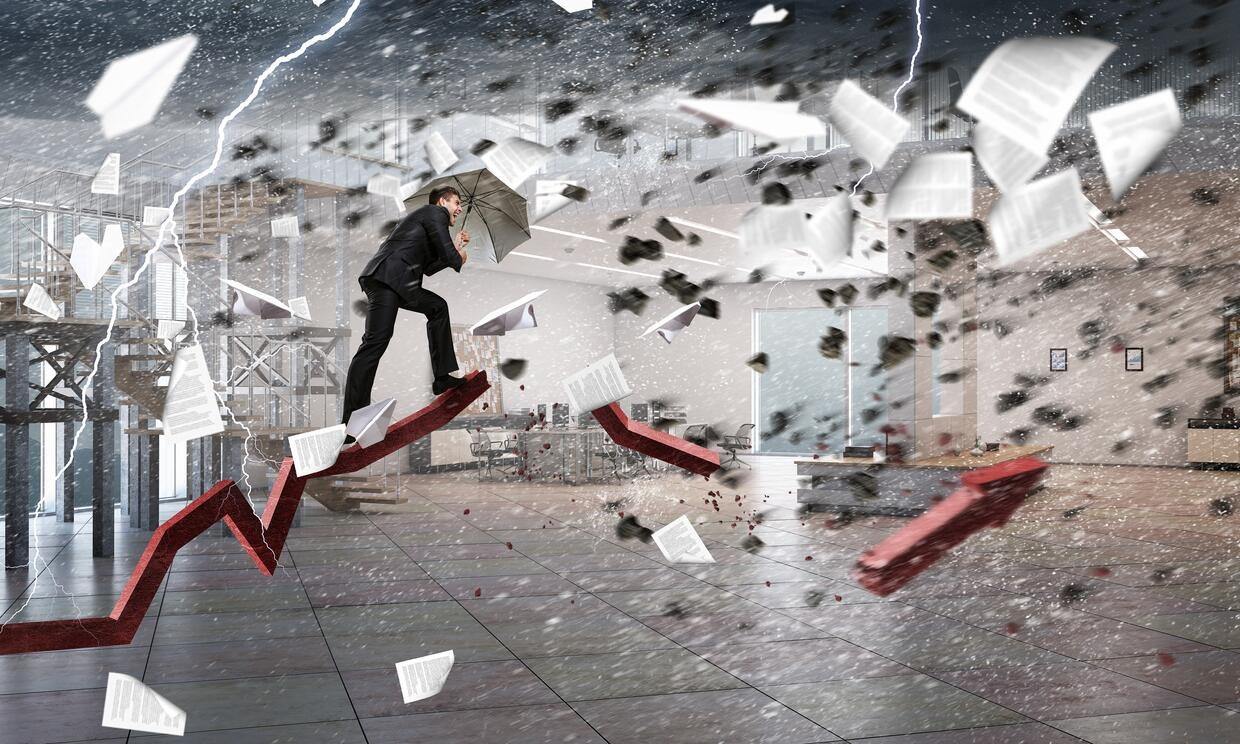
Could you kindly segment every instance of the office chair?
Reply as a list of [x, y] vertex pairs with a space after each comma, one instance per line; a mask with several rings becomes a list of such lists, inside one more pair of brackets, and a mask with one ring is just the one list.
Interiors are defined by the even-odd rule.
[[740, 426], [734, 435], [725, 435], [719, 446], [728, 453], [728, 458], [720, 462], [721, 467], [735, 462], [748, 468], [753, 467], [735, 455], [738, 450], [751, 451], [752, 447], [751, 434], [756, 425], [747, 423]]

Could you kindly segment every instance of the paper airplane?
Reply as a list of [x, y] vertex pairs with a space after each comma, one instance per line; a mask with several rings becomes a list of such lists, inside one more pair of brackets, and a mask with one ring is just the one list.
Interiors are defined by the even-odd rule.
[[957, 102], [956, 107], [996, 130], [1029, 153], [1040, 154], [1046, 152], [1080, 94], [1102, 62], [1117, 48], [1108, 42], [1082, 36], [1048, 38], [1024, 38], [1008, 40], [991, 53], [972, 77]]
[[326, 0], [312, 0], [316, 7], [320, 7]]
[[54, 320], [60, 319], [62, 315], [59, 305], [54, 301], [43, 286], [37, 283], [33, 283], [28, 290], [22, 305], [38, 313]]
[[1015, 191], [1003, 194], [992, 208], [987, 218], [994, 245], [1002, 264], [1008, 264], [1060, 243], [1088, 229], [1091, 225], [1087, 207], [1088, 203], [1081, 191], [1079, 176], [1075, 169], [1071, 168], [1033, 182]]
[[124, 247], [120, 226], [113, 224], [105, 227], [102, 245], [83, 233], [79, 233], [75, 238], [70, 258], [70, 264], [86, 289], [93, 289], [107, 272], [122, 252]]
[[312, 320], [307, 298], [303, 296], [289, 299], [288, 306], [293, 316], [306, 320]]
[[487, 314], [470, 328], [470, 333], [475, 336], [504, 335], [510, 331], [527, 329], [537, 327], [537, 321], [532, 303], [548, 290], [541, 290], [526, 295], [517, 300]]
[[1100, 158], [1111, 188], [1112, 197], [1118, 201], [1131, 186], [1154, 162], [1180, 130], [1182, 122], [1173, 91], [1169, 88], [1088, 114], [1088, 118], [1098, 146]]
[[486, 149], [479, 157], [496, 178], [515, 191], [530, 177], [534, 175], [553, 155], [553, 149], [528, 140], [513, 137], [506, 139], [497, 145]]
[[118, 195], [120, 180], [120, 153], [110, 153], [106, 157], [91, 185], [91, 193], [98, 194]]
[[652, 538], [666, 560], [674, 563], [714, 563], [715, 560], [686, 516], [683, 515], [653, 533]]
[[677, 101], [678, 108], [701, 118], [720, 129], [733, 128], [750, 132], [761, 138], [777, 142], [787, 142], [809, 137], [825, 137], [827, 129], [825, 122], [817, 117], [799, 112], [799, 104], [795, 102], [759, 102], [723, 99], [682, 99]]
[[546, 181], [540, 180], [536, 182], [534, 204], [534, 213], [530, 222], [534, 223], [542, 220], [576, 201], [583, 200], [573, 197], [583, 194], [589, 194], [579, 184], [569, 181]]
[[570, 13], [575, 13], [580, 11], [592, 9], [593, 5], [593, 0], [552, 0], [560, 7]]
[[103, 727], [177, 736], [184, 736], [187, 717], [183, 710], [132, 676], [119, 673], [109, 673], [105, 697], [102, 723]]
[[109, 139], [119, 136], [145, 125], [155, 118], [164, 100], [197, 45], [197, 36], [188, 34], [109, 62], [85, 103], [101, 120], [104, 136]]
[[846, 80], [840, 84], [828, 107], [828, 114], [831, 123], [854, 150], [869, 161], [876, 170], [882, 168], [903, 137], [910, 125], [907, 121], [854, 83]]
[[288, 238], [296, 238], [300, 236], [298, 220], [296, 214], [284, 217], [278, 218], [271, 221], [271, 233], [272, 237]]
[[226, 284], [237, 292], [237, 296], [233, 302], [232, 309], [235, 314], [241, 316], [253, 316], [262, 319], [274, 319], [291, 317], [294, 313], [288, 305], [274, 297], [233, 280], [226, 280]]
[[346, 434], [355, 438], [362, 448], [366, 448], [378, 443], [384, 439], [393, 413], [396, 402], [396, 398], [390, 398], [352, 412], [346, 426]]
[[701, 302], [696, 302], [678, 308], [646, 329], [639, 337], [645, 337], [653, 332], [657, 334], [670, 344], [675, 336], [682, 330], [688, 327], [698, 312], [701, 306]]
[[428, 161], [436, 174], [446, 171], [460, 160], [444, 137], [436, 131], [432, 131], [424, 146]]
[[304, 476], [327, 469], [335, 463], [346, 436], [346, 424], [337, 425], [291, 436], [287, 439], [289, 444], [297, 475]]
[[142, 222], [143, 226], [160, 226], [171, 217], [172, 211], [170, 208], [153, 207], [147, 206], [143, 208], [143, 218]]
[[454, 663], [454, 651], [448, 651], [400, 662], [395, 664], [402, 693], [403, 703], [408, 704], [434, 696], [443, 689]]
[[610, 354], [565, 379], [562, 383], [573, 409], [579, 413], [593, 411], [630, 396], [634, 392], [625, 379], [614, 354]]
[[906, 220], [968, 219], [972, 217], [973, 195], [972, 154], [967, 152], [940, 152], [921, 155], [911, 161], [895, 182], [886, 203], [886, 217], [889, 221]]
[[753, 26], [762, 25], [767, 25], [780, 23], [785, 21], [789, 14], [788, 8], [781, 8], [777, 10], [773, 4], [768, 4], [758, 9], [751, 18], [749, 25]]

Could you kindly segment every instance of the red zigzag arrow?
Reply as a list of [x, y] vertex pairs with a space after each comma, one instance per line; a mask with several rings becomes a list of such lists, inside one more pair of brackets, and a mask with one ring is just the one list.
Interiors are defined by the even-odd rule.
[[[435, 399], [431, 404], [390, 426], [384, 440], [366, 449], [355, 445], [343, 451], [331, 468], [306, 476], [297, 476], [292, 458], [284, 458], [260, 520], [234, 481], [222, 480], [156, 529], [110, 616], [9, 624], [0, 630], [0, 655], [130, 644], [177, 552], [222, 519], [259, 569], [268, 576], [274, 573], [308, 479], [331, 477], [360, 470], [447, 424], [490, 387], [484, 371], [469, 373], [463, 385]], [[596, 418], [617, 444], [707, 477], [719, 468], [717, 453], [629, 420], [616, 403], [593, 411]]]

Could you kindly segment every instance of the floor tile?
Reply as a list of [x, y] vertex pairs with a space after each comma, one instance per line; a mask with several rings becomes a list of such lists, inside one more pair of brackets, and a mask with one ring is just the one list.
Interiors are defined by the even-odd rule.
[[1216, 707], [1195, 707], [1178, 709], [1049, 721], [1049, 724], [1093, 744], [1195, 744], [1232, 742], [1240, 740], [1236, 733], [1240, 730], [1240, 713]]
[[842, 737], [848, 739], [946, 729], [986, 726], [1023, 721], [1023, 716], [932, 678], [919, 674], [762, 687], [762, 691]]
[[673, 648], [649, 652], [632, 652], [616, 654], [597, 654], [529, 659], [526, 663], [538, 677], [566, 701], [574, 701], [746, 687], [743, 682], [687, 650]]
[[717, 744], [721, 742], [745, 742], [749, 744], [798, 744], [838, 741], [831, 733], [756, 690], [736, 690], [687, 693], [572, 703], [573, 708], [611, 744]]

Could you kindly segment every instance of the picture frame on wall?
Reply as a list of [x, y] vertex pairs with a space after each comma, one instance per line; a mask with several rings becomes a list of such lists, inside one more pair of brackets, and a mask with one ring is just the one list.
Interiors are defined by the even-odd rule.
[[1124, 362], [1126, 371], [1143, 371], [1143, 347], [1126, 347]]
[[1068, 350], [1065, 348], [1050, 348], [1050, 371], [1055, 372], [1067, 371], [1068, 359]]

